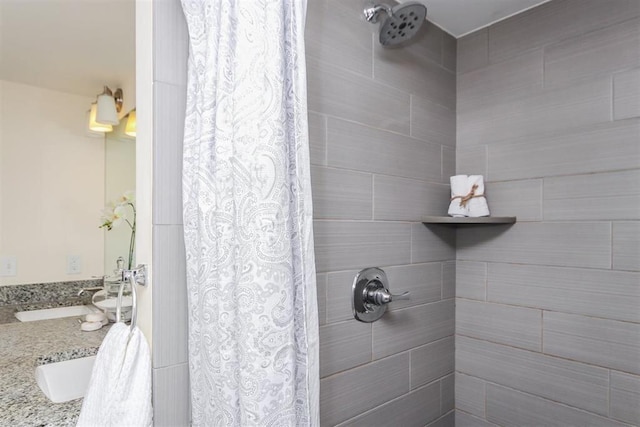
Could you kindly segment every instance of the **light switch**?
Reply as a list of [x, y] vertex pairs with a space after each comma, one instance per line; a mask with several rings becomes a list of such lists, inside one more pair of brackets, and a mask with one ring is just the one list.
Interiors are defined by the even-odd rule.
[[17, 275], [17, 261], [15, 256], [4, 256], [0, 258], [0, 276], [6, 277], [15, 276]]
[[79, 255], [69, 255], [67, 258], [67, 274], [80, 274], [82, 270], [82, 263], [81, 256]]

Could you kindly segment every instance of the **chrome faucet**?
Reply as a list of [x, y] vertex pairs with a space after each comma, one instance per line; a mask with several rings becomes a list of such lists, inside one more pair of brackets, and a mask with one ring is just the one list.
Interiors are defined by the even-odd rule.
[[103, 287], [101, 286], [97, 287], [82, 288], [77, 295], [78, 297], [82, 295], [83, 293], [88, 292], [93, 292], [103, 290]]

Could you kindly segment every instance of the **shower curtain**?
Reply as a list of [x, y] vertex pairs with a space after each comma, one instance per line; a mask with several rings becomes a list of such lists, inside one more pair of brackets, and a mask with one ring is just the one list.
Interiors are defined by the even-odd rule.
[[189, 358], [193, 426], [319, 426], [318, 335], [306, 99], [306, 73], [303, 35], [307, 0], [182, 0], [190, 40], [183, 164], [183, 205], [189, 308]]

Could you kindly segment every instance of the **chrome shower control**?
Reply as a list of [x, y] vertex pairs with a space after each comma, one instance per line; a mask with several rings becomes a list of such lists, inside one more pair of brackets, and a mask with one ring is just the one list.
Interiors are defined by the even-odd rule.
[[361, 270], [355, 277], [352, 290], [353, 294], [352, 305], [354, 317], [358, 320], [364, 322], [372, 322], [379, 319], [385, 312], [387, 308], [387, 304], [393, 301], [410, 299], [410, 295], [408, 291], [398, 295], [391, 294], [388, 288], [388, 280], [385, 272], [381, 269], [374, 267]]
[[398, 300], [410, 300], [410, 292], [405, 292], [401, 294], [397, 295], [392, 294], [387, 290], [382, 287], [378, 287], [377, 285], [369, 284], [366, 288], [366, 299], [368, 303], [378, 305], [388, 304], [390, 302]]

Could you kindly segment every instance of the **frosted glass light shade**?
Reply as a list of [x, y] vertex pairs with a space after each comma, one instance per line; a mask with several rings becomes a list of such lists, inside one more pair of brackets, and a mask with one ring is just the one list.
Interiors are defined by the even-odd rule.
[[115, 125], [119, 124], [115, 101], [112, 95], [104, 94], [100, 94], [97, 99], [97, 105], [96, 122], [102, 124]]
[[132, 137], [136, 137], [136, 110], [134, 109], [129, 113], [125, 129], [125, 134]]
[[96, 121], [97, 107], [97, 103], [91, 103], [91, 109], [89, 113], [88, 126], [89, 124], [89, 130], [95, 132], [111, 132], [113, 129], [112, 125], [99, 123]]

